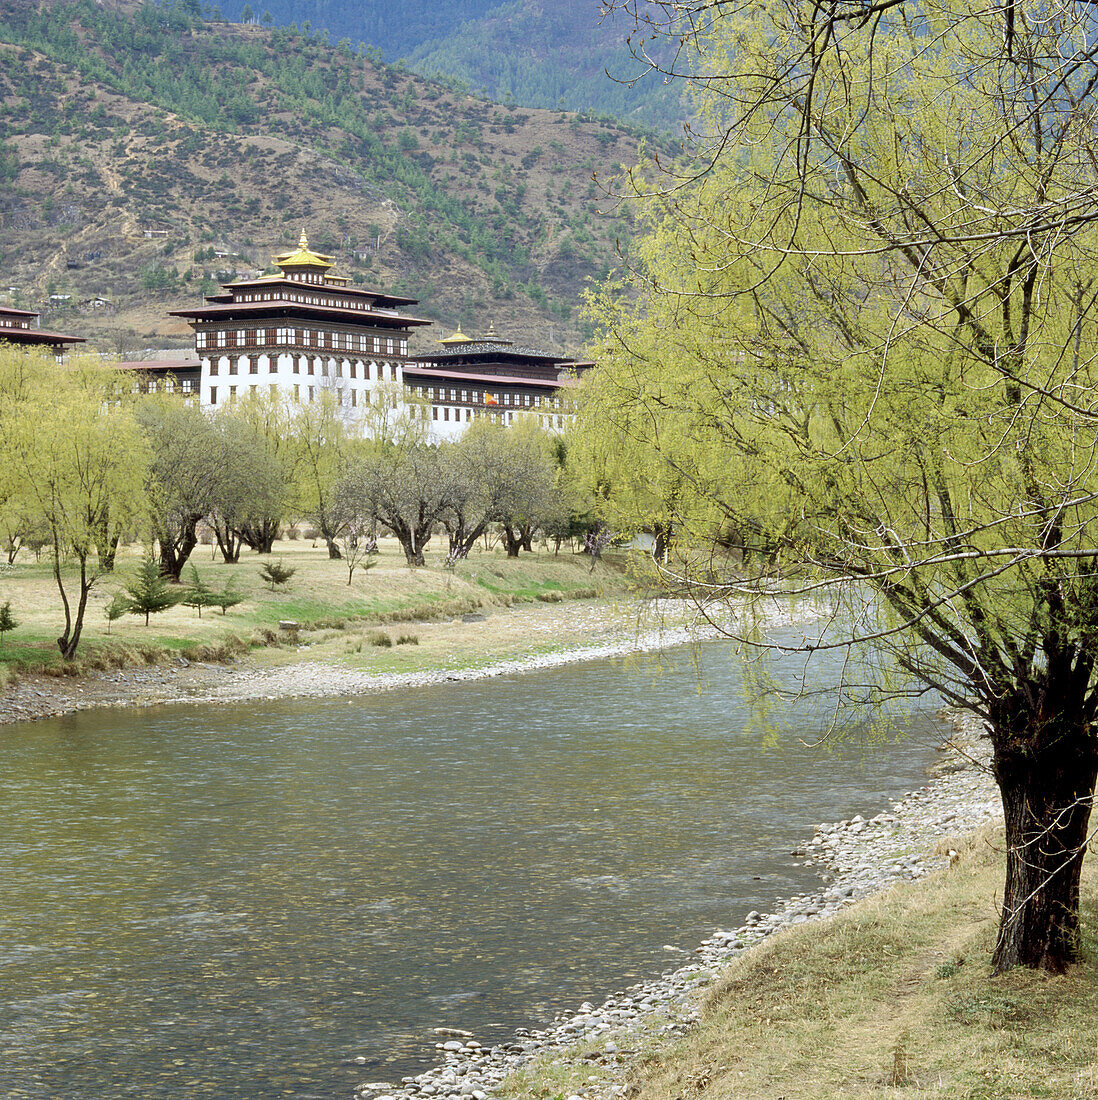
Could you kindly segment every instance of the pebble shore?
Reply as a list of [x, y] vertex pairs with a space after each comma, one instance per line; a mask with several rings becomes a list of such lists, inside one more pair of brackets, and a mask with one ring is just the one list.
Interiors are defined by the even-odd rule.
[[486, 1049], [469, 1034], [441, 1029], [437, 1067], [398, 1083], [364, 1082], [355, 1090], [357, 1100], [470, 1100], [488, 1100], [504, 1079], [541, 1055], [587, 1069], [587, 1085], [566, 1100], [613, 1100], [626, 1094], [624, 1076], [640, 1046], [685, 1032], [697, 1021], [699, 996], [729, 962], [782, 929], [825, 918], [860, 899], [884, 890], [899, 880], [913, 880], [949, 863], [942, 842], [1002, 819], [1001, 802], [987, 766], [988, 754], [980, 723], [970, 715], [952, 713], [955, 734], [942, 747], [942, 759], [928, 785], [893, 803], [891, 809], [866, 820], [861, 817], [817, 826], [814, 835], [791, 856], [819, 867], [822, 887], [812, 894], [796, 896], [778, 904], [770, 914], [750, 912], [741, 927], [717, 930], [698, 947], [690, 963], [614, 995], [598, 1006], [587, 1002], [542, 1030], [518, 1030], [512, 1040]]

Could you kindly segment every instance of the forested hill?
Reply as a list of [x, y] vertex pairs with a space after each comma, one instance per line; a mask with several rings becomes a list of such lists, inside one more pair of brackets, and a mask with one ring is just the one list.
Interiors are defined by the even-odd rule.
[[[313, 247], [336, 254], [337, 269], [359, 283], [421, 298], [421, 315], [478, 330], [493, 320], [497, 330], [538, 345], [573, 351], [583, 342], [576, 307], [584, 285], [615, 263], [615, 242], [631, 234], [627, 216], [603, 200], [591, 173], [606, 177], [637, 161], [643, 135], [619, 125], [560, 112], [510, 108], [460, 94], [303, 31], [207, 22], [185, 7], [61, 0], [31, 8], [21, 0], [0, 0], [0, 209], [2, 278], [17, 304], [38, 310], [56, 295], [43, 326], [89, 335], [93, 343], [129, 351], [187, 333], [165, 316], [168, 309], [196, 301], [221, 277], [261, 270], [306, 227]], [[111, 302], [99, 308], [88, 301], [98, 294]]]
[[387, 61], [406, 59], [410, 69], [423, 75], [459, 80], [501, 102], [511, 97], [519, 105], [591, 111], [678, 132], [685, 114], [679, 86], [648, 72], [632, 85], [627, 82], [645, 71], [632, 56], [626, 40], [634, 26], [624, 15], [604, 14], [601, 0], [389, 0], [221, 0], [222, 14], [234, 20], [249, 18], [327, 30], [333, 42], [343, 38], [378, 49]]

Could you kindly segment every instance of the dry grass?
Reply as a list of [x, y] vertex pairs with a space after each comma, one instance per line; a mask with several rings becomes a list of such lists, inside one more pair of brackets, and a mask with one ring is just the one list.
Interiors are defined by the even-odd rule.
[[[951, 842], [963, 852], [957, 867], [855, 906], [832, 920], [783, 933], [736, 961], [706, 999], [702, 1022], [687, 1039], [662, 1048], [653, 1037], [627, 1082], [630, 1100], [779, 1100], [943, 1098], [950, 1100], [1085, 1100], [1098, 1097], [1098, 893], [1092, 860], [1086, 875], [1084, 960], [1063, 977], [1020, 971], [993, 978], [988, 965], [997, 923], [995, 900], [1001, 890], [1003, 869], [994, 833]], [[581, 1092], [591, 1067], [545, 1063], [515, 1077], [503, 1096], [546, 1097]]]
[[[91, 593], [78, 662], [62, 670], [55, 643], [63, 622], [59, 597], [47, 563], [22, 555], [15, 568], [0, 577], [0, 602], [10, 599], [19, 627], [5, 636], [0, 655], [3, 684], [20, 671], [38, 671], [72, 675], [91, 669], [153, 663], [180, 655], [205, 660], [230, 659], [249, 647], [262, 651], [267, 662], [296, 660], [295, 638], [278, 629], [280, 621], [291, 620], [302, 625], [296, 642], [310, 646], [313, 656], [344, 657], [347, 632], [381, 624], [448, 623], [472, 612], [494, 611], [521, 602], [536, 605], [539, 598], [582, 599], [625, 590], [624, 576], [610, 565], [590, 576], [588, 559], [544, 554], [508, 559], [499, 551], [476, 551], [453, 571], [442, 569], [446, 542], [436, 539], [428, 549], [428, 566], [410, 570], [394, 540], [383, 538], [378, 562], [369, 572], [359, 571], [349, 586], [344, 563], [329, 560], [325, 547], [302, 540], [278, 542], [274, 556], [297, 570], [289, 584], [271, 593], [258, 573], [266, 558], [246, 552], [237, 566], [211, 560], [211, 547], [199, 547], [191, 559], [204, 581], [219, 590], [232, 581], [246, 599], [224, 615], [207, 608], [200, 619], [196, 610], [181, 605], [153, 617], [147, 628], [141, 616], [125, 616], [108, 627], [104, 609], [140, 561], [143, 549], [136, 545], [120, 551], [116, 573], [102, 577]], [[471, 639], [460, 640], [466, 655]], [[410, 650], [412, 641], [397, 642]]]

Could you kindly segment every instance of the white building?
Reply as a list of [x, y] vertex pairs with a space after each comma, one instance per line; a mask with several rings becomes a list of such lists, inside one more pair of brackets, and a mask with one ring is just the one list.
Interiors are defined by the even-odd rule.
[[370, 404], [372, 392], [382, 382], [402, 383], [410, 330], [432, 322], [402, 314], [399, 308], [416, 304], [416, 300], [348, 286], [346, 278], [330, 274], [331, 257], [310, 251], [304, 231], [297, 249], [274, 258], [282, 274], [223, 284], [221, 293], [208, 296], [204, 307], [172, 311], [172, 315], [187, 318], [195, 333], [196, 354], [200, 362], [200, 403], [210, 410], [249, 392], [267, 389], [303, 403], [316, 400], [324, 389], [332, 393], [350, 418]]

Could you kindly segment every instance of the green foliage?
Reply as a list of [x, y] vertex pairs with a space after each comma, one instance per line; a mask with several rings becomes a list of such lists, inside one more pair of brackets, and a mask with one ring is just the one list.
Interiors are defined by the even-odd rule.
[[203, 607], [221, 606], [221, 595], [213, 590], [200, 576], [196, 566], [192, 563], [189, 568], [189, 580], [180, 602], [184, 605], [196, 609], [201, 619]]
[[0, 644], [2, 644], [4, 634], [17, 628], [19, 624], [15, 618], [11, 611], [11, 603], [10, 599], [0, 606]]
[[280, 559], [276, 561], [265, 562], [259, 569], [260, 576], [270, 587], [272, 591], [277, 587], [279, 588], [287, 584], [297, 571], [296, 567], [287, 565]]
[[[287, 30], [246, 32], [212, 27], [186, 5], [142, 5], [132, 17], [91, 0], [67, 0], [54, 5], [11, 5], [0, 14], [0, 41], [15, 43], [42, 55], [51, 66], [24, 64], [14, 58], [5, 71], [13, 85], [6, 132], [104, 133], [111, 114], [104, 100], [84, 111], [62, 111], [57, 106], [67, 93], [56, 67], [75, 72], [84, 86], [162, 109], [201, 129], [166, 129], [163, 117], [145, 120], [140, 127], [164, 145], [164, 159], [126, 162], [129, 145], [120, 135], [114, 149], [126, 190], [143, 210], [162, 212], [166, 196], [199, 180], [191, 165], [223, 177], [212, 189], [234, 224], [264, 216], [262, 202], [238, 193], [225, 171], [224, 154], [213, 131], [258, 133], [274, 113], [290, 118], [289, 137], [335, 159], [368, 193], [379, 188], [415, 213], [403, 226], [398, 246], [417, 262], [450, 255], [479, 267], [503, 289], [530, 278], [529, 261], [545, 228], [545, 214], [523, 197], [521, 180], [498, 190], [498, 198], [482, 199], [472, 187], [488, 188], [483, 167], [509, 164], [492, 142], [492, 133], [527, 124], [527, 115], [485, 104], [466, 103], [456, 112], [445, 105], [427, 106], [441, 93], [397, 70], [336, 51]], [[172, 295], [183, 290], [171, 262], [129, 269], [148, 291]], [[588, 120], [577, 133], [607, 145], [605, 134], [615, 133], [628, 150], [635, 149], [637, 133], [621, 126], [611, 131]], [[619, 226], [607, 219], [598, 238], [596, 267], [608, 265]], [[468, 152], [476, 163], [475, 174], [449, 172], [449, 150]], [[394, 114], [378, 108], [376, 97], [368, 93], [378, 77], [390, 89]], [[14, 178], [19, 166], [12, 147], [0, 152], [0, 178]], [[454, 129], [444, 148], [419, 140], [444, 123]], [[258, 152], [265, 179], [283, 167], [273, 154]], [[73, 169], [58, 156], [41, 162], [70, 178]], [[268, 200], [277, 210], [293, 199], [276, 192]], [[89, 163], [93, 190], [102, 180]], [[216, 240], [225, 229], [211, 230], [205, 240]], [[591, 273], [577, 264], [572, 279]], [[215, 289], [204, 276], [203, 291]]]
[[131, 601], [125, 593], [120, 592], [115, 594], [105, 607], [104, 612], [108, 625], [108, 636], [112, 624], [131, 610]]
[[124, 586], [128, 599], [127, 611], [132, 614], [145, 614], [145, 626], [149, 626], [149, 615], [166, 611], [180, 602], [185, 593], [174, 587], [161, 571], [159, 559], [150, 552], [143, 559], [134, 578]]
[[227, 610], [239, 604], [246, 598], [236, 587], [236, 577], [231, 577], [222, 591], [215, 594], [214, 605], [220, 608], [222, 615], [226, 614]]

